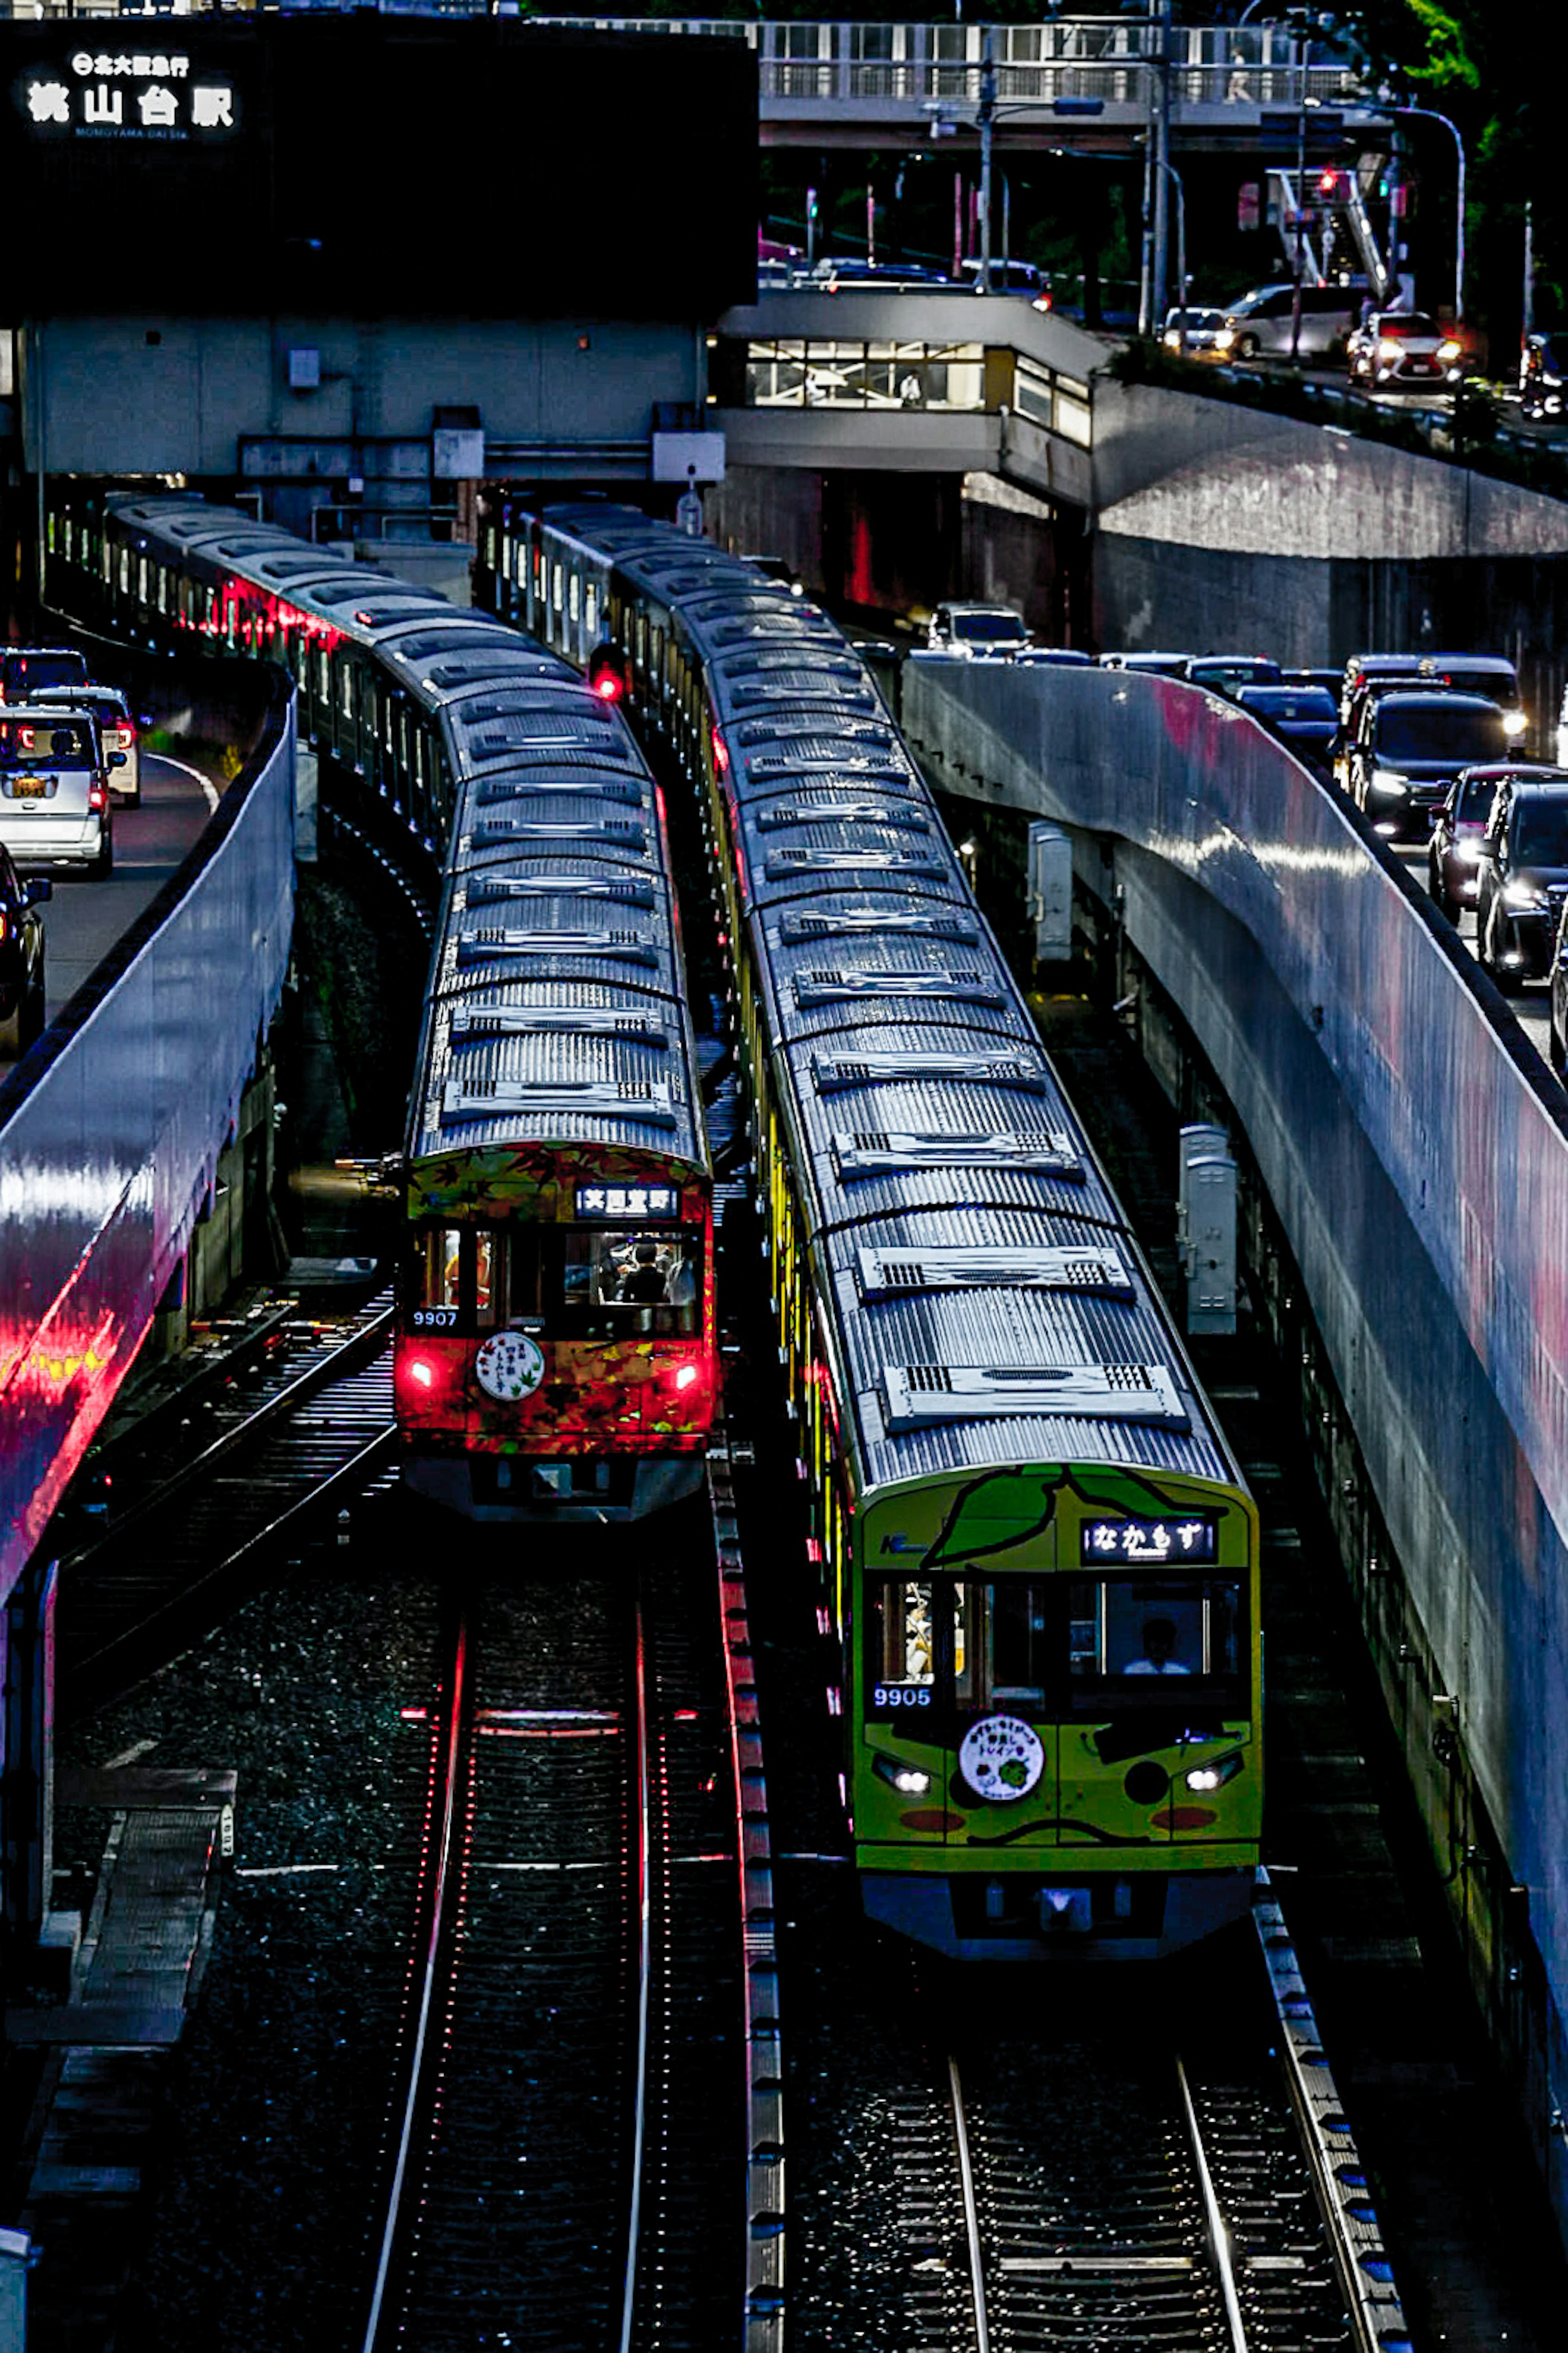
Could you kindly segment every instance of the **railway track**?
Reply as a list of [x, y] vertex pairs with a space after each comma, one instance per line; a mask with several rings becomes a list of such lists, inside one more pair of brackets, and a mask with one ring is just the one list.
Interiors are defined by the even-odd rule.
[[638, 1592], [621, 1547], [618, 1575], [542, 1574], [478, 1588], [454, 1617], [439, 1707], [428, 1711], [420, 1907], [410, 1936], [407, 1985], [363, 2339], [364, 2353], [416, 2343], [430, 2353], [482, 2341], [569, 2348], [702, 2348], [734, 2337], [745, 2292], [746, 2250], [735, 2160], [743, 2145], [742, 1943], [731, 1735], [711, 1557], [698, 1506]]
[[[1120, 2028], [1026, 2029], [980, 2041], [961, 2033], [921, 2081], [909, 2081], [894, 2096], [891, 2144], [899, 2152], [893, 2206], [907, 2284], [901, 2345], [954, 2353], [1059, 2353], [1066, 2348], [1230, 2348], [1230, 2353], [1317, 2353], [1410, 2345], [1357, 2159], [1344, 2131], [1295, 1965], [1267, 1951], [1287, 1944], [1276, 1909], [1266, 1903], [1259, 1924], [1278, 2000], [1273, 2022], [1330, 2089], [1302, 2097], [1300, 2070], [1282, 2075], [1262, 2011], [1258, 2031], [1237, 2031], [1234, 2008], [1171, 2003], [1191, 2029], [1126, 2008]], [[1069, 2021], [1084, 2010], [1075, 2000], [1060, 2015]]]
[[92, 1468], [112, 1506], [91, 1521], [89, 1539], [63, 1549], [58, 1640], [61, 1714], [82, 1715], [117, 1697], [248, 1595], [263, 1567], [388, 1472], [395, 1453], [391, 1381], [391, 1308], [384, 1297], [331, 1324], [301, 1322], [281, 1308], [252, 1319], [233, 1352], [220, 1353], [201, 1377], [120, 1430], [95, 1451]]

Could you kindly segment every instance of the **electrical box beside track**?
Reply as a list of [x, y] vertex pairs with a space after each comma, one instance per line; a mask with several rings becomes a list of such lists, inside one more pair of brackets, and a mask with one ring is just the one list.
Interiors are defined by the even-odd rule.
[[1237, 1166], [1223, 1128], [1200, 1123], [1181, 1129], [1178, 1206], [1178, 1243], [1185, 1282], [1185, 1324], [1189, 1335], [1233, 1335], [1237, 1328]]
[[1028, 913], [1035, 932], [1035, 955], [1037, 963], [1065, 963], [1070, 959], [1072, 933], [1072, 846], [1069, 839], [1060, 827], [1048, 821], [1034, 821], [1028, 827], [1027, 866]]

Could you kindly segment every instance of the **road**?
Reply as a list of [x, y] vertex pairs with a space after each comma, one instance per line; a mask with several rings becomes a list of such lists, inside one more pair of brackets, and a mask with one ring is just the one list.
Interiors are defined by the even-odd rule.
[[96, 882], [53, 871], [54, 893], [45, 911], [47, 1018], [52, 1021], [183, 861], [200, 837], [218, 799], [219, 787], [194, 766], [172, 756], [143, 751], [141, 758], [142, 807], [118, 808], [114, 820], [115, 867], [111, 878]]

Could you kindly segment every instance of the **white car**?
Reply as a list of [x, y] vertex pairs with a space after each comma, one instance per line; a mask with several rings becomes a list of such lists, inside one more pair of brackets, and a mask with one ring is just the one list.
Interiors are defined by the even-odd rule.
[[975, 602], [946, 602], [939, 605], [928, 624], [928, 645], [931, 649], [972, 659], [1006, 659], [1028, 647], [1032, 639], [1023, 620], [1011, 607]]
[[117, 805], [139, 807], [141, 803], [138, 728], [123, 691], [102, 684], [53, 687], [37, 690], [30, 699], [36, 706], [75, 708], [91, 712], [99, 720], [104, 754], [123, 753], [124, 765], [110, 767], [110, 784]]
[[[1226, 312], [1218, 308], [1201, 308], [1189, 305], [1184, 311], [1185, 354], [1195, 357], [1218, 357], [1217, 339], [1225, 324]], [[1184, 314], [1178, 308], [1167, 311], [1162, 333], [1162, 343], [1166, 350], [1180, 353], [1183, 342]]]
[[1347, 359], [1351, 381], [1375, 388], [1425, 385], [1449, 389], [1460, 383], [1465, 350], [1461, 342], [1426, 313], [1410, 311], [1373, 311], [1348, 340]]

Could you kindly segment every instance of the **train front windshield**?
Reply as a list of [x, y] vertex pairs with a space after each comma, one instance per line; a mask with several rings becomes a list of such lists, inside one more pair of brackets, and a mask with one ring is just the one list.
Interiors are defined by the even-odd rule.
[[1235, 1716], [1248, 1714], [1243, 1592], [1238, 1579], [1222, 1575], [1199, 1578], [1078, 1577], [997, 1580], [896, 1577], [870, 1582], [868, 1591], [867, 1715], [883, 1721], [961, 1716], [998, 1708], [1028, 1716], [1098, 1721], [1149, 1707], [1167, 1708], [1174, 1697]]
[[479, 1335], [521, 1321], [544, 1342], [605, 1342], [636, 1337], [689, 1338], [700, 1332], [702, 1235], [688, 1228], [663, 1227], [643, 1230], [519, 1225], [510, 1228], [433, 1227], [419, 1229], [414, 1242], [412, 1318], [415, 1328]]

